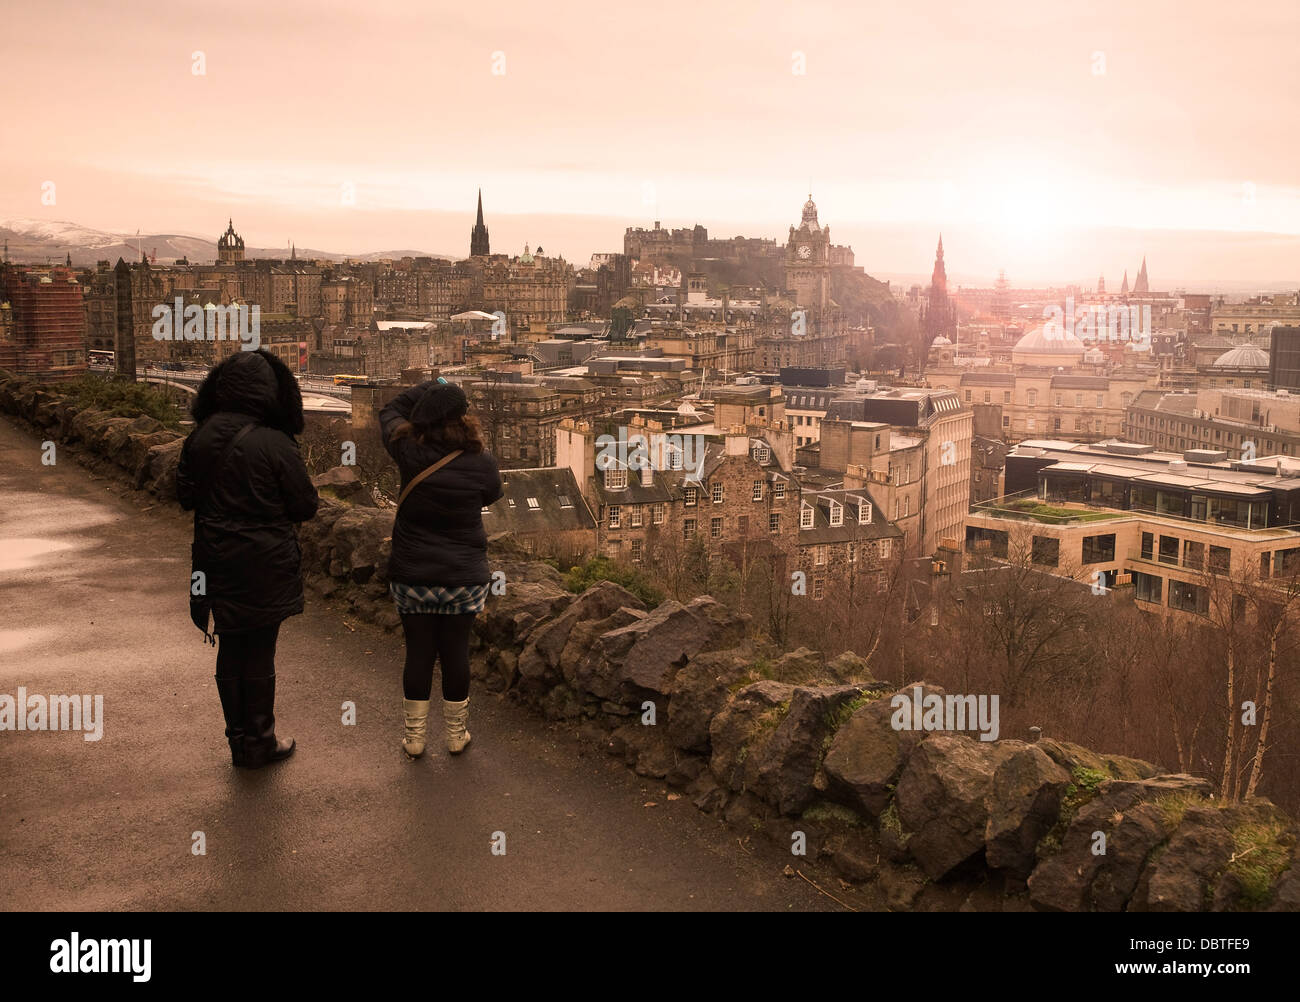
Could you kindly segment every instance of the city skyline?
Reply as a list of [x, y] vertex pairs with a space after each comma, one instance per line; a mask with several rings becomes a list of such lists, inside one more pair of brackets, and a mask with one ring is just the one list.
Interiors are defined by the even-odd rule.
[[[380, 3], [362, 22], [335, 6], [286, 6], [271, 14], [236, 3], [217, 21], [184, 3], [118, 12], [78, 11], [56, 40], [36, 22], [63, 4], [13, 14], [31, 42], [10, 55], [11, 72], [46, 79], [40, 99], [15, 105], [9, 128], [30, 141], [0, 156], [0, 216], [64, 220], [111, 231], [210, 233], [213, 220], [235, 215], [251, 244], [308, 246], [353, 255], [400, 248], [463, 254], [476, 191], [481, 185], [497, 248], [515, 253], [539, 243], [581, 265], [592, 252], [616, 250], [625, 225], [704, 225], [717, 235], [782, 236], [810, 187], [825, 220], [871, 274], [923, 274], [939, 231], [947, 238], [955, 275], [992, 277], [1001, 269], [1025, 284], [1115, 281], [1144, 254], [1160, 264], [1152, 280], [1167, 287], [1216, 279], [1286, 285], [1300, 273], [1300, 184], [1294, 166], [1297, 141], [1278, 125], [1293, 116], [1300, 75], [1286, 53], [1287, 5], [1268, 4], [1225, 24], [1208, 4], [1053, 13], [1015, 2], [974, 17], [927, 4], [910, 11], [764, 5], [756, 18], [669, 4], [659, 16], [662, 30], [640, 33], [580, 4], [564, 22], [525, 6], [494, 22], [487, 14]], [[88, 89], [108, 78], [145, 107], [123, 131], [112, 116], [75, 115]], [[112, 54], [88, 43], [109, 26], [123, 33]], [[42, 202], [46, 181], [55, 184], [53, 205]], [[690, 74], [663, 72], [688, 61]]]

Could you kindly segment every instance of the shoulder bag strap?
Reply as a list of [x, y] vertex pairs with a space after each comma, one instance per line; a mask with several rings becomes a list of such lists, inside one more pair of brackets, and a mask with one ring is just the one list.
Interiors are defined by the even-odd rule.
[[416, 486], [439, 469], [462, 454], [463, 450], [455, 450], [425, 469], [410, 481], [399, 497], [397, 506], [398, 510], [412, 490]]

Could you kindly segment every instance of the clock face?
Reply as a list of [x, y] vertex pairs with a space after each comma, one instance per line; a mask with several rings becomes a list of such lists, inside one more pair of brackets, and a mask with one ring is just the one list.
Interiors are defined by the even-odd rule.
[[800, 245], [797, 250], [798, 256], [802, 259], [806, 259], [810, 258], [813, 249], [808, 245]]

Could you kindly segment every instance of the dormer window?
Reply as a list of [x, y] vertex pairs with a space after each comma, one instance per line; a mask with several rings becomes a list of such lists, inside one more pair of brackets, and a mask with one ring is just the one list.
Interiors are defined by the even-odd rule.
[[683, 468], [683, 456], [681, 450], [677, 448], [670, 448], [668, 451], [669, 469], [674, 470], [679, 470]]
[[813, 528], [814, 522], [814, 510], [813, 506], [805, 502], [801, 507], [800, 520], [800, 529], [809, 529]]
[[844, 510], [843, 505], [833, 500], [831, 500], [829, 510], [829, 522], [831, 526], [836, 527], [843, 525], [843, 514]]
[[858, 524], [863, 525], [870, 524], [872, 516], [872, 505], [865, 500], [859, 499], [859, 503], [857, 508], [858, 520]]
[[604, 474], [605, 479], [604, 484], [606, 489], [613, 490], [619, 490], [626, 489], [628, 482], [626, 468], [612, 466], [605, 469]]

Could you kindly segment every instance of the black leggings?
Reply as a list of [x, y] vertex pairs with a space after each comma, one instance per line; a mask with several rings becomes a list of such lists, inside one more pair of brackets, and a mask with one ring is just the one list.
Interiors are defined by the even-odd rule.
[[263, 678], [275, 675], [275, 655], [280, 623], [269, 626], [245, 631], [220, 633], [216, 664], [216, 678]]
[[405, 698], [411, 700], [429, 700], [432, 688], [432, 676], [435, 660], [440, 660], [443, 700], [458, 702], [468, 698], [470, 681], [469, 660], [469, 638], [476, 613], [450, 615], [431, 613], [401, 615], [406, 645], [406, 653], [403, 680]]

